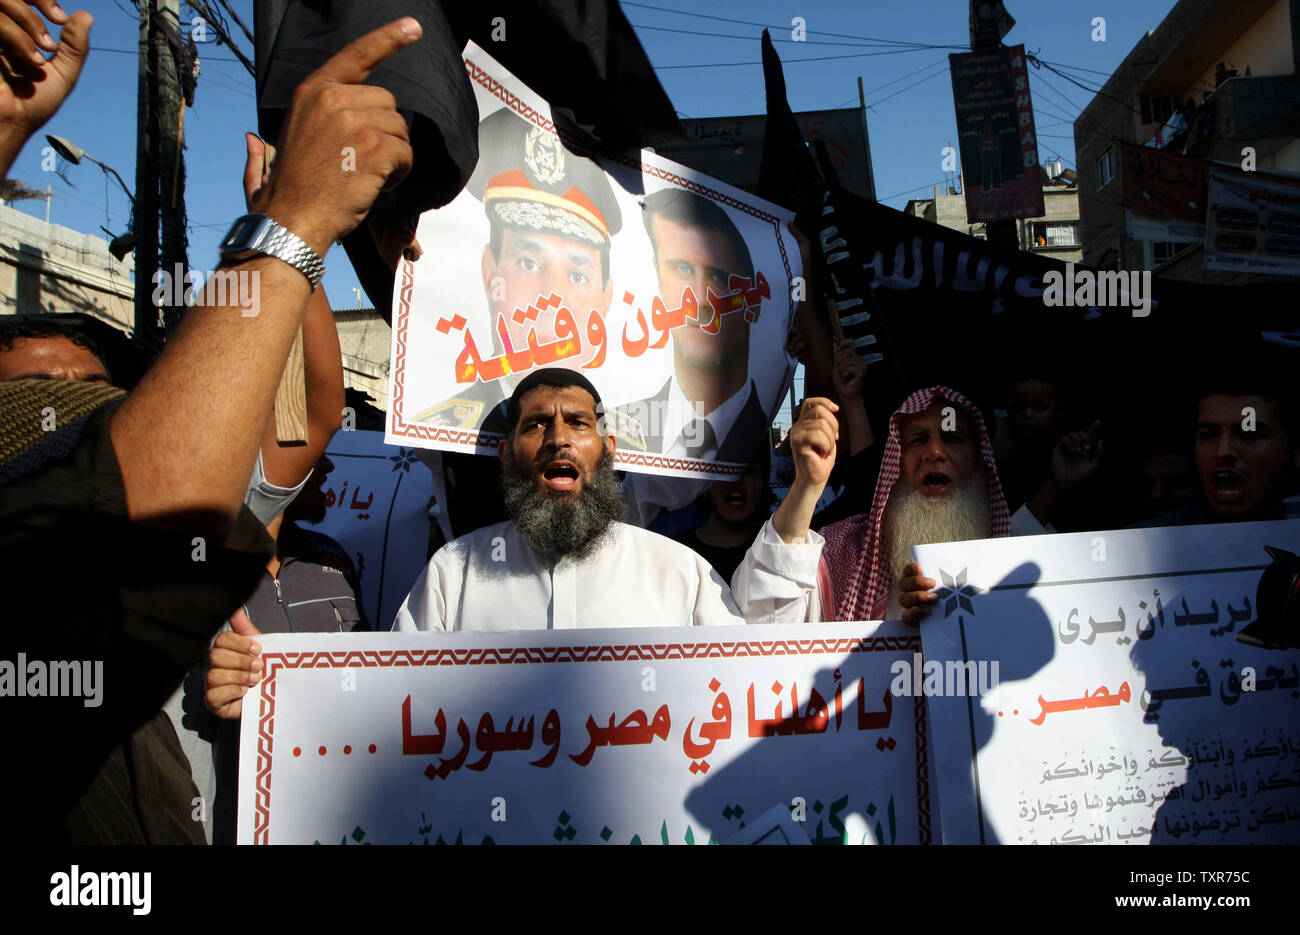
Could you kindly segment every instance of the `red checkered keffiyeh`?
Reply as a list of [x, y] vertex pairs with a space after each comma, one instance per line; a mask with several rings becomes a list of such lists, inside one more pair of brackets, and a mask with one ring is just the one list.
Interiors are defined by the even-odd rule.
[[899, 422], [903, 416], [925, 411], [937, 397], [960, 406], [969, 414], [975, 426], [987, 478], [992, 537], [1010, 536], [1010, 516], [1000, 482], [986, 426], [978, 408], [960, 393], [942, 385], [916, 391], [906, 399], [890, 418], [887, 440], [870, 514], [860, 514], [827, 527], [822, 532], [825, 542], [819, 570], [819, 591], [824, 617], [827, 609], [834, 607], [834, 619], [840, 621], [879, 620], [886, 614], [890, 592], [897, 578], [882, 547], [882, 527], [887, 501], [900, 475], [901, 452]]

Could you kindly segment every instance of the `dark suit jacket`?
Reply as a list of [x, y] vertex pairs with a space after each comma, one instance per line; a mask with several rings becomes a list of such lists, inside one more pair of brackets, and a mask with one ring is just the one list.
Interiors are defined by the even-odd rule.
[[[649, 425], [642, 425], [635, 414], [666, 404], [674, 377], [670, 377], [656, 394], [643, 400], [615, 407], [610, 432], [618, 436], [620, 447], [626, 446], [633, 450], [661, 452], [678, 439], [664, 439], [661, 420], [652, 420]], [[748, 398], [727, 433], [720, 441], [716, 457], [718, 461], [747, 462], [771, 425], [771, 419], [762, 406], [755, 383], [750, 380]]]

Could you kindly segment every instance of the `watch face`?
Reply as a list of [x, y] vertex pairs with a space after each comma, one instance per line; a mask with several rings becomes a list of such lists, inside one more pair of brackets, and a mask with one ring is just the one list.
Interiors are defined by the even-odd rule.
[[222, 250], [235, 246], [249, 244], [263, 221], [262, 216], [252, 215], [247, 215], [236, 221], [228, 235], [221, 245]]

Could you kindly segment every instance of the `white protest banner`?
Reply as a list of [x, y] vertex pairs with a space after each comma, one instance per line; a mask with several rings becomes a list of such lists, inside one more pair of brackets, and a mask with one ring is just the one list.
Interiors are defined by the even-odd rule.
[[1210, 171], [1205, 246], [1205, 268], [1210, 269], [1300, 275], [1300, 180], [1278, 176], [1232, 172], [1215, 169]]
[[911, 663], [920, 638], [900, 624], [827, 625], [424, 634], [291, 634], [263, 636], [265, 677], [245, 698], [240, 754], [239, 841], [256, 843], [725, 843], [759, 818], [764, 838], [777, 828], [770, 810], [779, 805], [814, 843], [928, 843], [931, 838], [925, 722], [910, 696], [890, 694], [892, 666]]
[[465, 190], [446, 206], [423, 214], [416, 232], [425, 257], [399, 265], [394, 296], [390, 399], [385, 438], [391, 443], [493, 455], [504, 430], [504, 403], [522, 376], [537, 368], [562, 364], [583, 371], [602, 396], [608, 431], [618, 437], [617, 469], [659, 474], [724, 477], [738, 475], [771, 423], [794, 367], [783, 349], [800, 293], [791, 281], [802, 274], [797, 246], [786, 226], [793, 214], [656, 155], [580, 154], [551, 120], [549, 106], [472, 43], [464, 57], [480, 114], [480, 161]]
[[382, 433], [365, 431], [339, 431], [325, 452], [334, 465], [324, 484], [325, 518], [311, 528], [337, 540], [351, 558], [361, 581], [363, 606], [373, 629], [389, 630], [403, 600], [427, 562], [429, 526], [427, 511], [432, 491], [431, 473], [417, 459], [412, 448], [385, 445]]
[[939, 581], [939, 601], [921, 628], [927, 668], [945, 675], [997, 660], [998, 686], [979, 697], [946, 692], [927, 701], [932, 723], [944, 843], [1275, 843], [1300, 841], [1300, 652], [1251, 648], [1234, 637], [1258, 616], [1257, 585], [1271, 559], [1264, 546], [1300, 551], [1300, 521], [1110, 531], [921, 546], [912, 551], [927, 575]]

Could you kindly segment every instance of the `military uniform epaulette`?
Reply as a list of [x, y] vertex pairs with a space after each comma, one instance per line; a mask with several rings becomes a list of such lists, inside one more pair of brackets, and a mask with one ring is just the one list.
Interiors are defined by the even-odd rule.
[[606, 434], [614, 435], [619, 449], [633, 449], [646, 452], [648, 446], [643, 427], [640, 421], [634, 418], [621, 409], [615, 408], [604, 412], [605, 430]]

